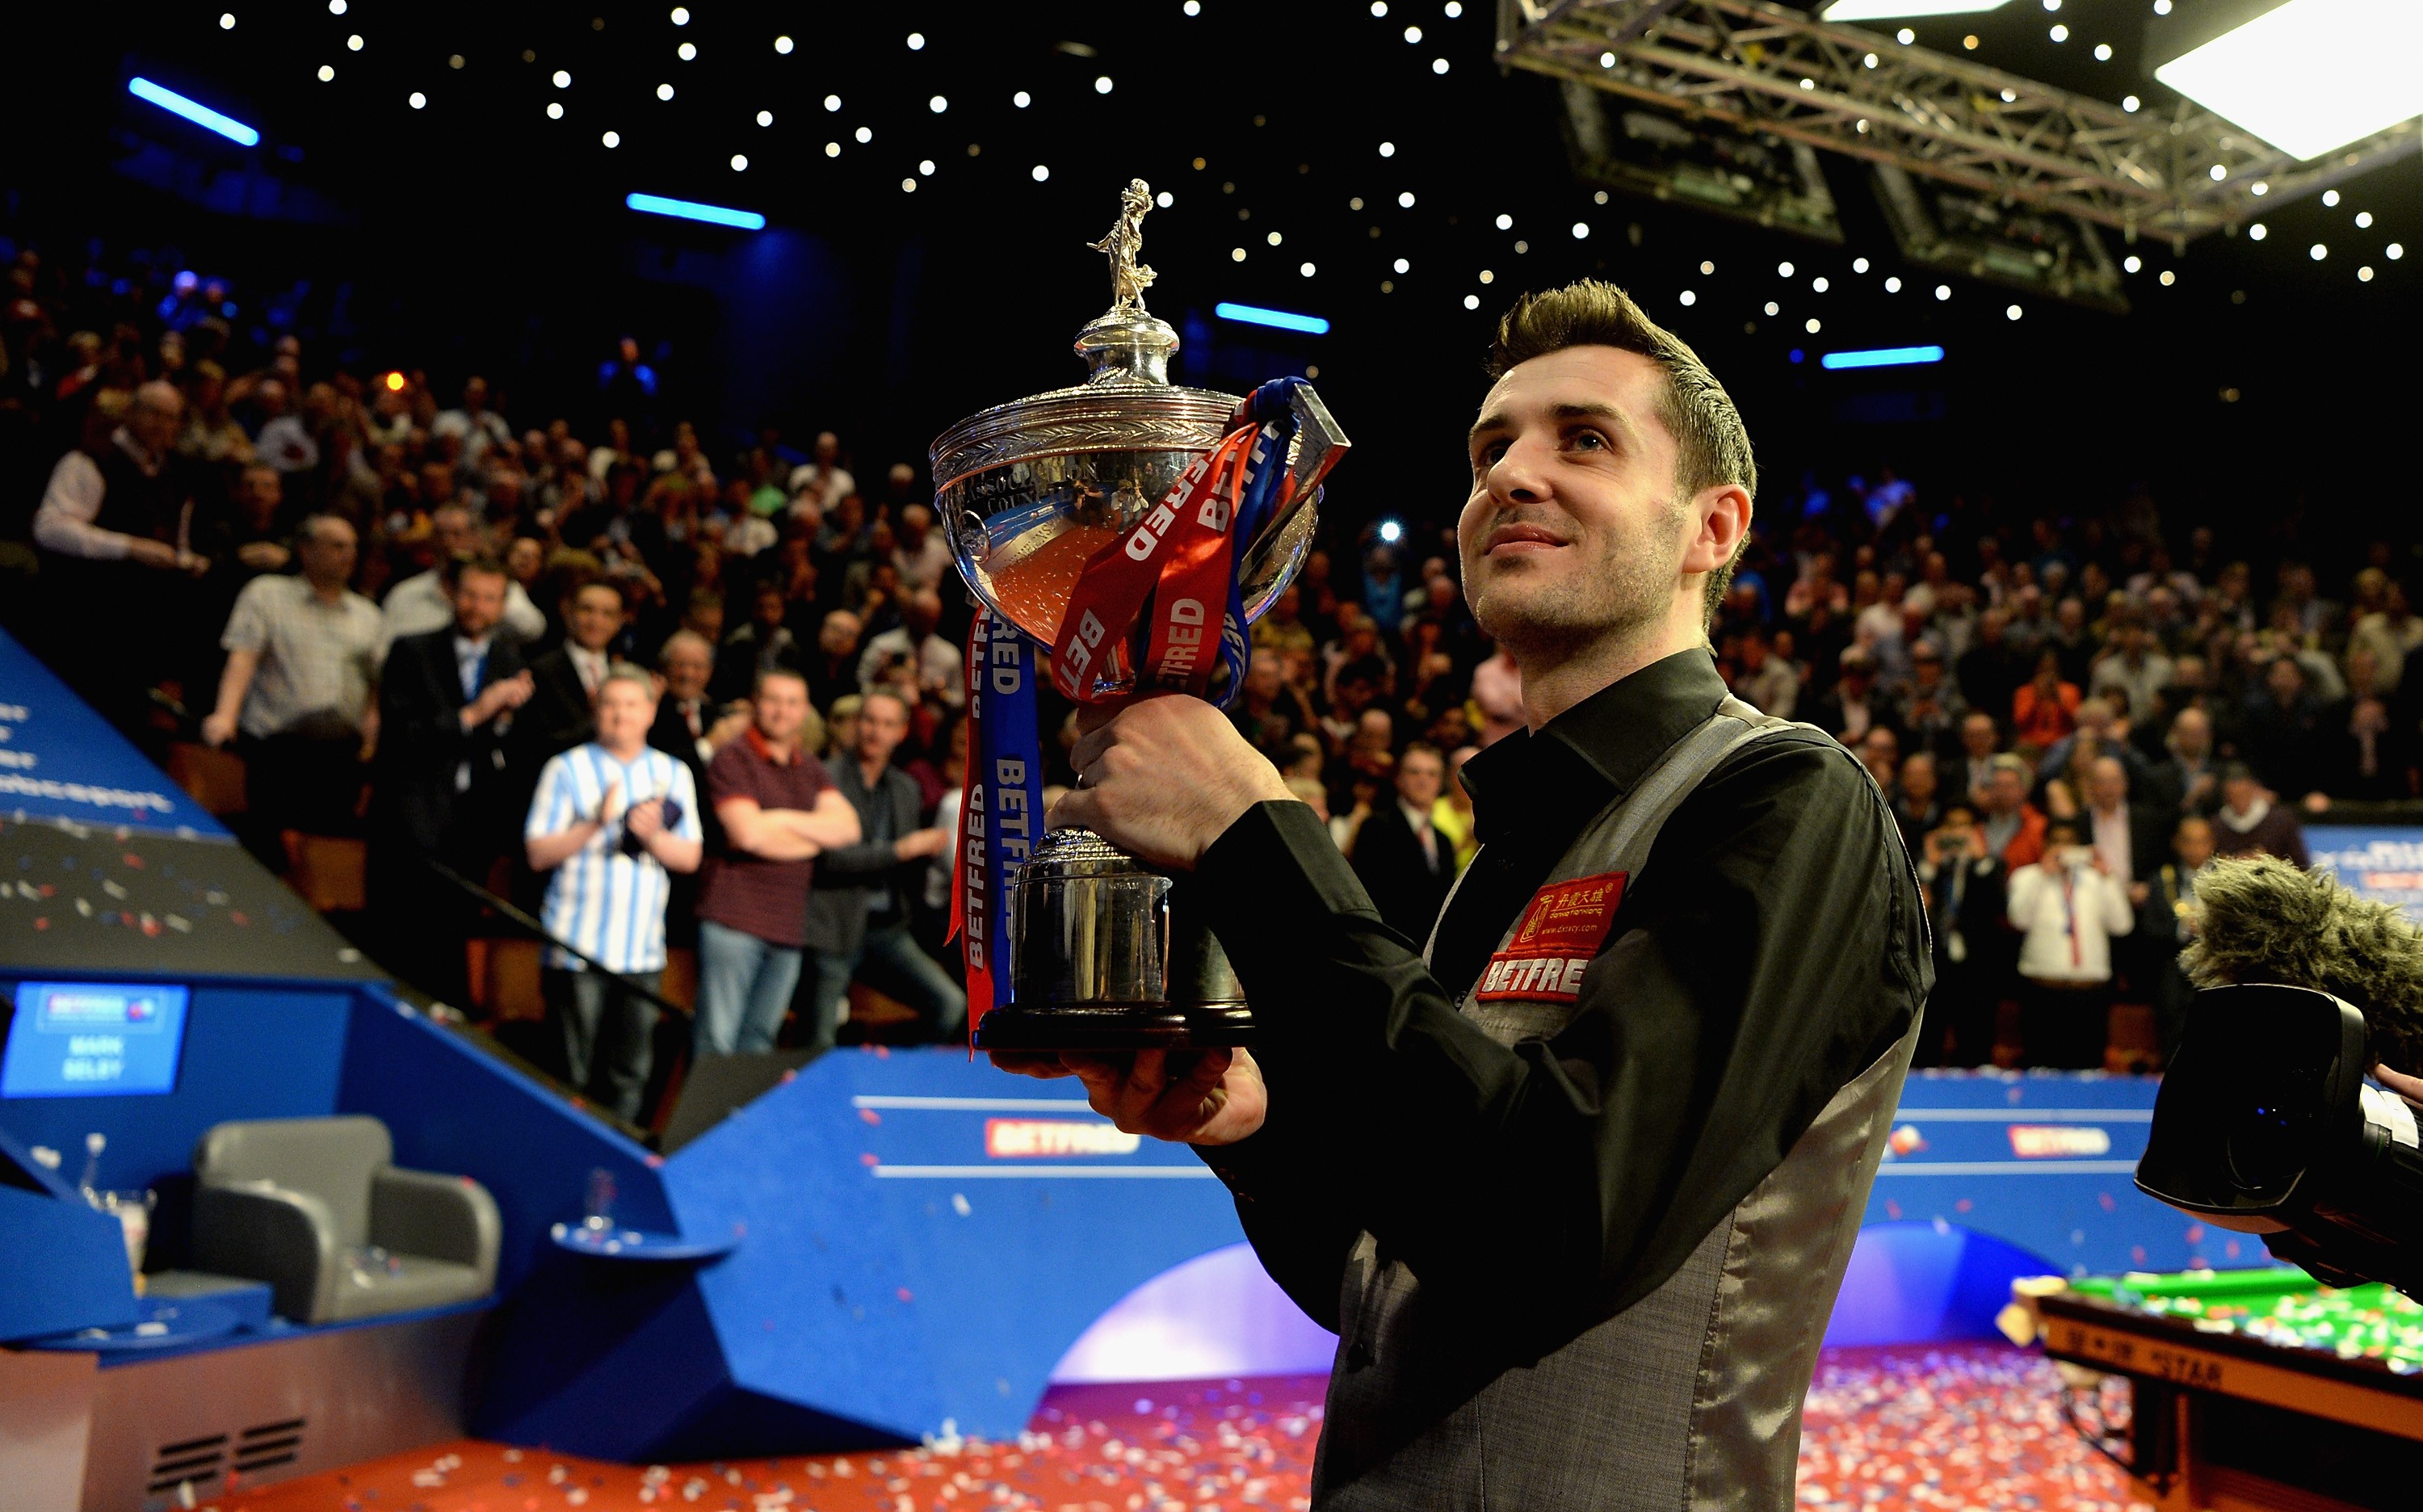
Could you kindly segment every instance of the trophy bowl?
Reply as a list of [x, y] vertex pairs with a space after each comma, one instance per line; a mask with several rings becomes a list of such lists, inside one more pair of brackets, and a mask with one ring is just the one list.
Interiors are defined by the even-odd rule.
[[[951, 426], [930, 449], [938, 519], [946, 522], [957, 563], [973, 591], [991, 609], [1047, 647], [1054, 644], [1072, 592], [1088, 560], [1148, 516], [1193, 462], [1221, 442], [1239, 401], [1234, 395], [1168, 384], [1165, 361], [1179, 342], [1174, 329], [1150, 316], [1115, 311], [1082, 331], [1075, 346], [1093, 369], [1086, 383], [991, 407]], [[1280, 499], [1256, 540], [1238, 543], [1238, 577], [1246, 620], [1259, 619], [1301, 567], [1314, 537], [1321, 478], [1343, 449], [1343, 438], [1317, 397], [1306, 395]], [[1127, 692], [1126, 686], [1103, 683], [1097, 695]]]
[[[966, 582], [987, 607], [1050, 652], [1087, 563], [1150, 516], [1198, 458], [1217, 448], [1240, 421], [1238, 397], [1169, 383], [1166, 364], [1180, 343], [1174, 328], [1145, 311], [1142, 294], [1154, 274], [1136, 262], [1142, 218], [1153, 203], [1148, 185], [1137, 179], [1123, 193], [1121, 218], [1095, 247], [1111, 258], [1115, 304], [1073, 343], [1088, 373], [1084, 383], [986, 409], [947, 429], [929, 450], [937, 509]], [[973, 1003], [974, 1047], [1003, 1051], [1114, 1050], [1241, 1045], [1252, 1040], [1252, 1014], [1219, 943], [1188, 907], [1186, 886], [1146, 867], [1088, 830], [1066, 829], [1047, 834], [1004, 887], [1010, 1000], [989, 1011]], [[1287, 393], [1294, 425], [1274, 504], [1251, 540], [1235, 540], [1231, 558], [1246, 623], [1260, 617], [1294, 577], [1311, 549], [1322, 480], [1350, 444], [1315, 393], [1299, 384]], [[1080, 692], [1092, 704], [1133, 691], [1135, 658], [1106, 658]]]

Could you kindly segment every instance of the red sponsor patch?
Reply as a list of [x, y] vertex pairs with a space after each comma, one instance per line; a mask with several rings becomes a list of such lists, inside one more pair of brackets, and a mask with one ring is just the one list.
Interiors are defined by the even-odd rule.
[[1535, 893], [1507, 947], [1492, 957], [1476, 995], [1479, 1001], [1523, 1000], [1570, 1003], [1576, 1000], [1581, 978], [1607, 932], [1624, 889], [1627, 872], [1608, 872], [1555, 884]]

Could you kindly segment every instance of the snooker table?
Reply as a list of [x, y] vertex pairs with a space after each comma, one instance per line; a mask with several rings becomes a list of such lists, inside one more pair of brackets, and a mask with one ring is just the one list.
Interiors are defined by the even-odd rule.
[[[2332, 1289], [2290, 1267], [2019, 1281], [2003, 1325], [2018, 1339], [2033, 1330], [2067, 1381], [2064, 1406], [2074, 1425], [2130, 1472], [2138, 1493], [2164, 1512], [2335, 1512], [2347, 1508], [2423, 1509], [2423, 1305], [2383, 1284]], [[2082, 1421], [2081, 1400], [2112, 1401], [2099, 1388], [2110, 1376], [2128, 1381], [2126, 1421]]]

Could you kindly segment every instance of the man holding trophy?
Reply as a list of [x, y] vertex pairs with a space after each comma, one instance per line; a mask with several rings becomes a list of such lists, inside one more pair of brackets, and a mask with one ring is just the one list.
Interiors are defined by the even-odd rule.
[[[1056, 680], [1081, 643], [1098, 677], [1069, 793], [1024, 869], [1001, 867], [979, 820], [968, 831], [963, 886], [987, 893], [1010, 958], [976, 1042], [1008, 1070], [1081, 1077], [1094, 1107], [1124, 1129], [1192, 1144], [1226, 1184], [1271, 1275], [1340, 1339], [1313, 1488], [1319, 1508], [1790, 1507], [1802, 1399], [1908, 1066], [1932, 970], [1917, 886], [1884, 800], [1853, 756], [1816, 730], [1770, 719], [1727, 695], [1704, 632], [1750, 524], [1756, 473], [1731, 398], [1692, 352], [1610, 285], [1587, 282], [1522, 298], [1499, 324], [1458, 534], [1470, 609], [1520, 668], [1527, 725], [1466, 765], [1481, 847], [1423, 946], [1386, 928], [1318, 820], [1210, 700], [1223, 686], [1159, 677], [1182, 532], [1201, 477], [1081, 481], [1057, 517], [1083, 523], [1086, 500], [1137, 496], [1116, 525], [1173, 514], [1136, 562], [1163, 565], [1140, 610], [1103, 589], [1121, 544], [1111, 532], [1050, 579], [1094, 624], [1069, 626], [1010, 600], [1037, 589], [1007, 569], [1050, 553], [1024, 535], [1036, 499], [975, 501], [938, 442], [936, 473], [971, 581], [994, 611], [1049, 647]], [[1303, 392], [1259, 434], [1291, 458], [1285, 483], [1207, 465], [1233, 537], [1231, 621], [1248, 620], [1292, 571], [1284, 538], [1308, 511], [1322, 410]], [[1126, 939], [1123, 867], [1160, 883], [1159, 974], [1106, 973], [1101, 941]], [[1090, 847], [1082, 865], [1053, 857], [1073, 834]]]

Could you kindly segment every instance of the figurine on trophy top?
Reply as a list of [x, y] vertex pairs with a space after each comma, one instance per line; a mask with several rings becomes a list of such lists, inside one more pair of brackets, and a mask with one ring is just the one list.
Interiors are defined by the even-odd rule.
[[1105, 253], [1110, 263], [1114, 298], [1110, 310], [1080, 331], [1075, 349], [1089, 363], [1089, 383], [1143, 381], [1165, 385], [1167, 359], [1180, 343], [1173, 327], [1147, 312], [1143, 294], [1155, 280], [1154, 269], [1140, 263], [1143, 219], [1155, 204], [1148, 181], [1136, 177], [1122, 190], [1119, 218], [1101, 240], [1087, 244], [1088, 248]]

